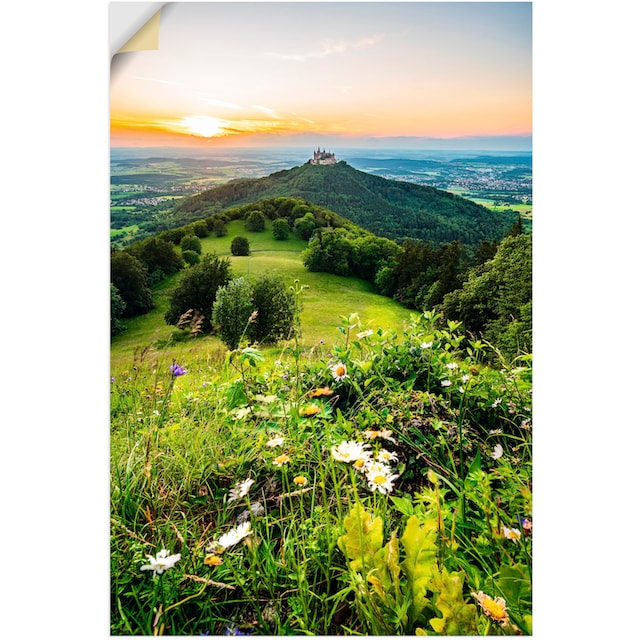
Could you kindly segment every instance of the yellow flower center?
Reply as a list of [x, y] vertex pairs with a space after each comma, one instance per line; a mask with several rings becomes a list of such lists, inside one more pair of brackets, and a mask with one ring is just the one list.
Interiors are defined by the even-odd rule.
[[387, 479], [388, 478], [384, 475], [375, 475], [373, 479], [373, 483], [377, 485], [381, 485], [385, 483]]
[[346, 371], [345, 367], [342, 365], [338, 365], [335, 370], [335, 372], [336, 376], [341, 377], [345, 375]]
[[498, 620], [502, 620], [507, 617], [507, 614], [504, 606], [495, 601], [491, 597], [486, 597], [482, 604], [483, 607], [493, 619]]
[[308, 480], [303, 476], [296, 476], [294, 479], [294, 483], [301, 486], [305, 486], [307, 484]]

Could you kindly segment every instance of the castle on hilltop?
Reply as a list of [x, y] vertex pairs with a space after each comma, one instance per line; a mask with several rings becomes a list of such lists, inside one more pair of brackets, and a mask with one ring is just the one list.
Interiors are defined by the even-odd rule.
[[313, 152], [313, 158], [309, 160], [309, 163], [315, 165], [325, 165], [334, 164], [337, 162], [334, 153], [330, 153], [325, 150], [322, 151], [321, 152], [319, 146], [317, 150]]

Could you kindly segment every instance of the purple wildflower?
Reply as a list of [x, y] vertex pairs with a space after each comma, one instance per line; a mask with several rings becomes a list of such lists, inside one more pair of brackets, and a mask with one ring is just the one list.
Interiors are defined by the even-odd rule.
[[186, 369], [183, 368], [174, 361], [170, 367], [170, 370], [173, 376], [176, 377], [183, 375], [187, 373]]

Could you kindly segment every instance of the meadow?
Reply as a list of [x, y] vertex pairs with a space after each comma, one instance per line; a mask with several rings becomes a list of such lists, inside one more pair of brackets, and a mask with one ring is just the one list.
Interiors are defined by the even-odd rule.
[[233, 274], [251, 276], [270, 269], [289, 277], [303, 308], [293, 339], [278, 345], [242, 345], [229, 352], [215, 336], [186, 338], [162, 319], [176, 275], [155, 288], [156, 310], [127, 322], [127, 330], [113, 340], [111, 363], [111, 635], [509, 635], [532, 634], [531, 356], [489, 367], [490, 344], [466, 339], [456, 324], [430, 312], [413, 314], [354, 279], [306, 272], [299, 260], [302, 241], [275, 242], [270, 231], [247, 233], [235, 221], [224, 238], [204, 237], [202, 250], [227, 255], [233, 235], [248, 236], [253, 254], [248, 257], [231, 257]]

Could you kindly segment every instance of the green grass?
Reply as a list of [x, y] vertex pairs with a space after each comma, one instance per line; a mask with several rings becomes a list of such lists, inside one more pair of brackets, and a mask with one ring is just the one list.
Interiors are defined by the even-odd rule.
[[[341, 334], [312, 358], [285, 351], [280, 362], [262, 361], [260, 352], [239, 350], [229, 362], [203, 347], [180, 362], [189, 372], [174, 378], [169, 370], [172, 354], [166, 350], [140, 353], [134, 366], [114, 367], [111, 389], [111, 635], [221, 635], [238, 630], [256, 635], [417, 635], [445, 629], [448, 634], [474, 636], [531, 633], [531, 533], [518, 518], [531, 518], [531, 369], [526, 359], [519, 368], [489, 369], [480, 362], [485, 345], [464, 346], [454, 327], [439, 329], [434, 317], [425, 313], [397, 337], [374, 327], [371, 335]], [[393, 474], [382, 491], [360, 469], [373, 468], [365, 451], [393, 456], [381, 475]], [[505, 598], [509, 619], [492, 620], [477, 604], [473, 594], [481, 592], [494, 599]], [[160, 576], [141, 569], [162, 549], [181, 558]], [[238, 516], [252, 507], [247, 534], [221, 549], [215, 542], [238, 527]], [[348, 442], [368, 445], [350, 460], [339, 452], [354, 449]], [[330, 371], [336, 361], [345, 364], [347, 376], [339, 380]], [[234, 500], [232, 489], [251, 480], [244, 496]], [[505, 449], [498, 459], [494, 454], [497, 444]]]

